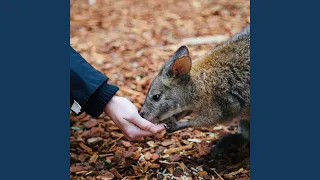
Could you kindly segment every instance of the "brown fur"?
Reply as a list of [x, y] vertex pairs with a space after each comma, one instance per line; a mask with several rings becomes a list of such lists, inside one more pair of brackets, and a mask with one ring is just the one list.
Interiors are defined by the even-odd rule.
[[[188, 49], [184, 46], [178, 49], [176, 53], [168, 60], [152, 83], [140, 114], [151, 122], [170, 121], [170, 131], [174, 131], [189, 127], [209, 126], [237, 118], [249, 121], [250, 117], [250, 28], [248, 25], [244, 30], [234, 36], [228, 41], [220, 45], [213, 49], [201, 59], [190, 64], [190, 59], [184, 57], [190, 57]], [[186, 122], [181, 122], [175, 121], [190, 113], [191, 111], [198, 116]], [[249, 135], [249, 127], [240, 127], [239, 132], [243, 133], [248, 139]]]
[[[231, 96], [227, 93], [230, 91], [236, 90], [242, 91], [245, 104], [246, 110], [236, 108], [232, 109], [232, 113], [238, 114], [240, 110], [243, 111], [249, 111], [250, 107], [250, 38], [246, 38], [243, 40], [235, 39], [235, 41], [229, 41], [226, 43], [219, 46], [201, 59], [193, 63], [190, 75], [192, 84], [195, 89], [194, 106], [194, 111], [198, 111], [202, 115], [207, 116], [208, 112], [212, 111], [216, 111], [216, 104], [211, 102], [215, 102], [215, 98], [220, 97], [226, 97]], [[244, 118], [249, 120], [249, 113], [242, 112], [241, 114]], [[227, 115], [234, 116], [233, 114], [229, 114]], [[223, 116], [219, 118], [225, 119]]]

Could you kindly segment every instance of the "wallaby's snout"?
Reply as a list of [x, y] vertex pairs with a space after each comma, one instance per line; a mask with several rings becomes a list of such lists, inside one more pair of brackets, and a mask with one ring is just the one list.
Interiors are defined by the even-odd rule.
[[154, 117], [153, 119], [152, 114], [150, 111], [144, 110], [147, 108], [143, 108], [145, 109], [142, 109], [139, 113], [141, 117], [151, 122], [154, 122]]
[[141, 117], [153, 123], [158, 123], [160, 120], [160, 115], [162, 114], [161, 112], [161, 108], [158, 107], [160, 106], [155, 106], [155, 105], [149, 102], [145, 102], [143, 105], [143, 106], [139, 113]]
[[155, 109], [149, 105], [151, 104], [146, 105], [148, 104], [145, 102], [142, 108], [139, 113], [140, 116], [145, 119], [151, 122], [155, 122], [154, 118], [152, 114], [152, 109]]

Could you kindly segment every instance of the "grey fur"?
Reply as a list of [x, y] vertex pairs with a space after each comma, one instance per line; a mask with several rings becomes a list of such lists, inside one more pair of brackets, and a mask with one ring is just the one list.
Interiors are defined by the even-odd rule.
[[[217, 123], [222, 123], [237, 118], [243, 120], [247, 120], [246, 126], [239, 126], [239, 131], [247, 138], [249, 138], [250, 110], [250, 24], [240, 32], [236, 34], [229, 40], [213, 49], [200, 60], [193, 62], [191, 71], [186, 74], [180, 75], [175, 75], [172, 71], [172, 64], [182, 56], [190, 56], [187, 47], [183, 46], [166, 62], [150, 86], [149, 90], [140, 114], [145, 118], [155, 123], [162, 121], [169, 122], [169, 131], [175, 131], [189, 127], [211, 126]], [[181, 122], [177, 121], [185, 115], [192, 113], [198, 115], [194, 119], [190, 119], [186, 122]], [[153, 95], [158, 94], [161, 96], [159, 101], [153, 100]]]

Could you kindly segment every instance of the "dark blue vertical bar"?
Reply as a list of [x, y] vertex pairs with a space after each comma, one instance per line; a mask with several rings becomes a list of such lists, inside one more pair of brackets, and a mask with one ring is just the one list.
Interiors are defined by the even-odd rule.
[[0, 121], [0, 132], [1, 142], [0, 153], [1, 157], [0, 164], [0, 179], [27, 179], [56, 180], [69, 179], [69, 56], [68, 52], [69, 40], [69, 1], [62, 0], [48, 1], [35, 0], [31, 1], [2, 1], [0, 7], [0, 57], [1, 61], [0, 70], [0, 110], [1, 114]]
[[319, 54], [319, 5], [313, 1], [297, 1], [293, 0], [281, 1], [272, 0], [270, 1], [251, 1], [251, 122], [251, 178], [254, 180], [286, 179], [290, 180], [301, 179], [317, 179], [318, 166], [320, 148], [318, 134], [320, 121], [319, 114], [320, 91]]

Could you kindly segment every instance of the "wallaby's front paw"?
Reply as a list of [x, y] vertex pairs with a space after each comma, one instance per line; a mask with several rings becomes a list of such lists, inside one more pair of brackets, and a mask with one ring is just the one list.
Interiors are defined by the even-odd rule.
[[185, 128], [187, 127], [185, 122], [171, 121], [167, 122], [165, 125], [166, 131], [167, 133], [171, 133]]
[[216, 144], [212, 149], [211, 151], [211, 155], [214, 157], [215, 157], [225, 152], [226, 151], [233, 150], [234, 148], [238, 148], [242, 145], [247, 141], [241, 134], [229, 134], [227, 135], [222, 137]]
[[177, 126], [176, 122], [168, 121], [170, 122], [168, 122], [164, 125], [167, 133], [171, 133], [177, 131]]

